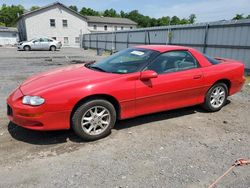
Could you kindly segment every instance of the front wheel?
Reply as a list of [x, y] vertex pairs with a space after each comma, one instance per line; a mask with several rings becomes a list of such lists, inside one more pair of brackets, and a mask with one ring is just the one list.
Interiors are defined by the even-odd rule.
[[30, 51], [31, 50], [30, 46], [26, 45], [26, 47], [25, 45], [23, 49], [26, 51]]
[[56, 51], [56, 47], [55, 46], [51, 46], [50, 49], [50, 51]]
[[109, 102], [105, 100], [99, 99], [95, 100], [94, 100], [83, 103], [82, 105], [77, 108], [73, 115], [72, 120], [72, 127], [76, 134], [85, 140], [90, 141], [96, 140], [105, 137], [110, 134], [116, 120], [116, 112], [114, 106]]
[[204, 104], [203, 105], [204, 108], [208, 111], [212, 112], [219, 111], [225, 104], [227, 100], [228, 94], [228, 88], [226, 84], [222, 83], [218, 83], [214, 85], [213, 85], [209, 90], [206, 95]]

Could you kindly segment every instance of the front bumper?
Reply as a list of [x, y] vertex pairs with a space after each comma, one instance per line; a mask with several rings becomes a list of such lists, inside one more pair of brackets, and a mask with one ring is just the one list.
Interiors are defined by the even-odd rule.
[[10, 121], [14, 123], [19, 126], [30, 129], [35, 130], [45, 131], [48, 130], [56, 130], [69, 129], [70, 127], [70, 111], [62, 111], [50, 112], [50, 110], [43, 106], [44, 105], [34, 107], [32, 106], [22, 104], [22, 99], [23, 95], [20, 89], [17, 89], [11, 94], [7, 100], [7, 115]]
[[21, 45], [17, 45], [17, 49], [19, 50], [23, 50], [23, 46]]

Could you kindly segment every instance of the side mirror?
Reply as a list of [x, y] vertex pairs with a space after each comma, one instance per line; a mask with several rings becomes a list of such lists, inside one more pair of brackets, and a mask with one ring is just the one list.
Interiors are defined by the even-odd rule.
[[141, 72], [140, 79], [143, 80], [148, 80], [153, 78], [157, 78], [158, 76], [158, 74], [154, 71], [150, 70], [146, 70], [146, 71]]
[[33, 43], [36, 43], [38, 41], [33, 41]]

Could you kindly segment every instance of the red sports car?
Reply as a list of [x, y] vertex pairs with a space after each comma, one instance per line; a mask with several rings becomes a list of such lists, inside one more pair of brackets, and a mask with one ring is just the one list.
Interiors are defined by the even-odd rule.
[[211, 58], [191, 48], [179, 46], [151, 45], [146, 45], [129, 48], [112, 55], [105, 59], [98, 62], [69, 66], [36, 75], [28, 79], [23, 83], [11, 94], [7, 100], [7, 107], [8, 119], [18, 125], [29, 129], [38, 130], [53, 130], [68, 129], [72, 127], [76, 134], [86, 140], [94, 140], [102, 138], [109, 134], [117, 119], [124, 119], [157, 112], [200, 104], [207, 110], [212, 112], [220, 110], [226, 102], [228, 96], [240, 91], [245, 81], [244, 74], [244, 65], [234, 60], [218, 58]]

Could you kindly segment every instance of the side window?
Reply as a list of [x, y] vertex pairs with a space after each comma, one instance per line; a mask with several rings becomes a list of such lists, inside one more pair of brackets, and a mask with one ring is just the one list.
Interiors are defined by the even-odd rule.
[[194, 57], [187, 51], [171, 51], [162, 54], [157, 57], [146, 69], [151, 70], [153, 70], [159, 74], [163, 74], [165, 73], [181, 71], [190, 69], [197, 68], [198, 67], [198, 63]]
[[50, 41], [46, 38], [41, 39], [44, 40], [40, 42], [46, 42]]
[[56, 26], [55, 23], [55, 19], [50, 19], [50, 27], [55, 27]]
[[68, 27], [68, 23], [67, 20], [62, 20], [62, 23], [63, 27]]

